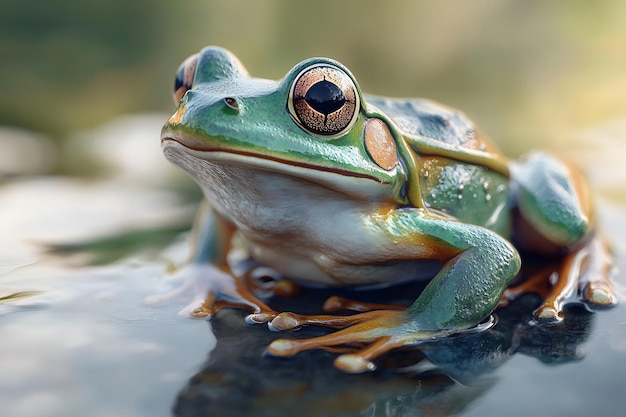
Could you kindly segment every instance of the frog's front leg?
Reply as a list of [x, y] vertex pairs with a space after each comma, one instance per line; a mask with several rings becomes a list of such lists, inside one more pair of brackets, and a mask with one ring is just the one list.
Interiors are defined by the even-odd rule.
[[[546, 154], [534, 153], [513, 164], [512, 169], [513, 180], [517, 187], [516, 197], [519, 214], [516, 220], [516, 243], [525, 250], [545, 255], [563, 255], [559, 270], [555, 271], [553, 284], [543, 303], [535, 312], [537, 317], [552, 320], [562, 318], [564, 304], [572, 295], [579, 294], [582, 299], [593, 304], [606, 306], [616, 304], [615, 290], [610, 278], [612, 260], [605, 242], [597, 235], [593, 209], [587, 185], [581, 174], [573, 168]], [[531, 280], [507, 291], [509, 298], [537, 286]]]
[[182, 311], [196, 318], [213, 317], [220, 309], [229, 306], [242, 308], [253, 313], [250, 320], [254, 322], [267, 322], [278, 314], [262, 302], [250, 292], [247, 285], [251, 279], [247, 276], [253, 272], [249, 269], [241, 279], [234, 274], [227, 260], [236, 230], [235, 226], [221, 216], [204, 200], [200, 208], [193, 228], [192, 245], [192, 255], [189, 263], [176, 272], [183, 284], [181, 288], [168, 295], [152, 298], [149, 302], [155, 303], [184, 291], [192, 291], [194, 301]]
[[345, 344], [352, 345], [365, 343], [369, 345], [356, 353], [339, 356], [335, 363], [337, 367], [350, 372], [360, 372], [374, 368], [370, 360], [390, 350], [405, 345], [414, 344], [429, 338], [441, 336], [476, 326], [496, 307], [506, 286], [516, 275], [520, 266], [519, 256], [511, 244], [495, 233], [482, 227], [460, 223], [452, 219], [430, 213], [424, 209], [411, 208], [394, 210], [383, 215], [375, 215], [370, 218], [370, 228], [384, 240], [381, 251], [389, 251], [390, 261], [429, 259], [441, 260], [444, 266], [429, 283], [413, 304], [403, 311], [372, 311], [345, 317], [323, 316], [300, 316], [290, 313], [281, 313], [271, 323], [274, 327], [285, 329], [307, 324], [315, 324], [344, 329], [319, 338], [295, 340], [277, 340], [269, 346], [268, 351], [275, 356], [289, 356], [310, 348], [325, 348]]

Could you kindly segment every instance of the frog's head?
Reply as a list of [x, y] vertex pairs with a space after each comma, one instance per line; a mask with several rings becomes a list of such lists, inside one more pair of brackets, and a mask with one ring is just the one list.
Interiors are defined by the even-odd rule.
[[180, 165], [198, 179], [196, 168], [182, 161], [181, 154], [203, 163], [209, 162], [238, 164], [261, 170], [278, 172], [339, 191], [353, 198], [406, 201], [405, 193], [407, 174], [397, 150], [395, 129], [383, 115], [370, 113], [352, 74], [341, 63], [325, 58], [314, 58], [298, 63], [282, 80], [274, 81], [250, 77], [247, 71], [236, 57], [224, 49], [209, 47], [184, 61], [177, 72], [174, 97], [178, 109], [162, 129], [162, 144], [165, 154], [171, 161]]

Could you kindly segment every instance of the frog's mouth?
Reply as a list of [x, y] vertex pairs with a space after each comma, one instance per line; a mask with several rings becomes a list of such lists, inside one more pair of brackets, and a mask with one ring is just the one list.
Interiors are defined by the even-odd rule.
[[178, 139], [170, 137], [163, 137], [161, 141], [164, 151], [173, 142], [180, 145], [198, 158], [207, 160], [220, 159], [231, 159], [227, 157], [209, 157], [210, 154], [238, 155], [248, 160], [252, 161], [256, 159], [263, 162], [264, 165], [274, 163], [313, 171], [324, 172], [350, 177], [368, 179], [380, 183], [386, 182], [374, 176], [361, 173], [344, 170], [338, 168], [326, 167], [321, 165], [309, 164], [305, 162], [291, 161], [270, 155], [265, 155], [253, 152], [234, 149], [225, 149], [217, 147], [205, 146], [192, 146]]
[[[329, 167], [307, 163], [299, 161], [288, 160], [275, 156], [234, 149], [226, 149], [209, 145], [205, 143], [196, 143], [171, 136], [163, 136], [161, 140], [163, 151], [166, 152], [167, 148], [174, 146], [182, 147], [186, 152], [199, 159], [210, 161], [218, 160], [223, 161], [242, 162], [271, 170], [286, 170], [291, 174], [295, 174], [295, 170], [306, 170], [309, 174], [305, 177], [310, 179], [310, 172], [323, 172], [348, 177], [370, 180], [380, 184], [391, 184], [389, 182], [368, 174], [343, 170], [339, 168]], [[280, 169], [275, 169], [279, 167], [283, 167]]]
[[279, 157], [234, 149], [226, 149], [211, 145], [191, 143], [184, 138], [179, 138], [172, 135], [163, 135], [161, 141], [163, 151], [167, 159], [179, 166], [196, 178], [200, 171], [221, 165], [226, 166], [242, 167], [247, 169], [279, 174], [305, 181], [342, 194], [351, 196], [357, 200], [369, 201], [376, 200], [387, 200], [394, 194], [393, 183], [372, 175], [329, 167], [320, 166], [303, 162], [287, 160]]

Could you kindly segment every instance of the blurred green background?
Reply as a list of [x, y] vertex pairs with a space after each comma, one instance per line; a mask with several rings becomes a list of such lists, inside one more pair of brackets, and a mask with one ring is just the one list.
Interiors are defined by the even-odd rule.
[[[18, 127], [42, 134], [59, 147], [77, 131], [95, 128], [123, 114], [173, 111], [171, 93], [175, 69], [183, 59], [208, 44], [222, 45], [235, 53], [255, 76], [278, 79], [299, 61], [310, 56], [329, 56], [342, 62], [352, 70], [364, 91], [381, 95], [426, 97], [463, 110], [493, 139], [514, 156], [534, 146], [563, 147], [572, 133], [626, 115], [626, 2], [621, 0], [569, 1], [453, 0], [422, 2], [418, 1], [320, 0], [312, 2], [269, 0], [189, 0], [182, 2], [155, 0], [88, 2], [81, 0], [0, 0], [0, 125]], [[47, 171], [67, 173], [81, 170], [61, 159]]]

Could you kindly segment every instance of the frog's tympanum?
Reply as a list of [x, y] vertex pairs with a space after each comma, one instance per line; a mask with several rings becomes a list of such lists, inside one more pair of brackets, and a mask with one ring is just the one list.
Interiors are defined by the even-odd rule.
[[[336, 358], [336, 366], [352, 373], [373, 369], [372, 359], [391, 349], [481, 326], [499, 304], [550, 283], [542, 305], [534, 312], [539, 320], [560, 320], [564, 304], [573, 294], [592, 305], [615, 304], [615, 291], [608, 275], [612, 262], [605, 245], [596, 232], [594, 212], [586, 184], [574, 168], [546, 154], [533, 153], [515, 161], [505, 159], [462, 113], [423, 99], [392, 99], [362, 95], [354, 76], [341, 63], [323, 57], [301, 61], [279, 81], [251, 77], [236, 57], [222, 48], [210, 47], [184, 61], [177, 74], [174, 97], [179, 108], [162, 129], [161, 145], [167, 158], [187, 172], [202, 188], [206, 201], [197, 220], [194, 249], [189, 269], [202, 265], [210, 285], [205, 302], [192, 313], [198, 317], [213, 316], [221, 307], [232, 305], [250, 310], [247, 322], [266, 323], [280, 331], [310, 324], [338, 329], [327, 335], [309, 339], [275, 340], [267, 349], [272, 355], [289, 356], [307, 349], [349, 345], [355, 349]], [[275, 311], [255, 297], [248, 285], [251, 277], [234, 273], [226, 257], [236, 240], [251, 260], [301, 284], [363, 286], [375, 291], [382, 286], [422, 278], [437, 265], [422, 293], [407, 307], [370, 305], [368, 310], [352, 315], [306, 315]], [[509, 288], [522, 263], [516, 247], [525, 252], [562, 257], [561, 267]]]

